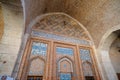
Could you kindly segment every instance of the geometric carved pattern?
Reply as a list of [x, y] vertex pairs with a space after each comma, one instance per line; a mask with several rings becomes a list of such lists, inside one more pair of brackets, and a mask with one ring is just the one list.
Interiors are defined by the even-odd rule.
[[85, 30], [75, 21], [68, 17], [65, 16], [67, 15], [58, 14], [54, 14], [52, 15], [48, 15], [44, 17], [44, 18], [40, 20], [34, 25], [32, 29], [37, 30], [43, 31], [54, 34], [57, 34], [70, 37], [77, 38], [81, 39], [90, 40], [90, 39], [87, 34]]

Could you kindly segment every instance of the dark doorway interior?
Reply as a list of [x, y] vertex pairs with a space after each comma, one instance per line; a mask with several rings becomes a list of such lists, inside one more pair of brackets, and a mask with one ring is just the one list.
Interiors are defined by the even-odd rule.
[[43, 77], [41, 76], [28, 76], [27, 80], [43, 80]]
[[85, 80], [95, 80], [93, 76], [85, 76]]
[[120, 80], [120, 73], [117, 73], [118, 79], [119, 80]]

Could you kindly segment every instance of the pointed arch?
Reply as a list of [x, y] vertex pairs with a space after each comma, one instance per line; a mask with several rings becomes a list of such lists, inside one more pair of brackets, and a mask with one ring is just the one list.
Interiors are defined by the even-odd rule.
[[44, 61], [45, 64], [45, 59], [40, 56], [34, 56], [36, 57], [32, 57], [30, 60], [30, 62], [34, 60], [35, 59], [39, 59], [43, 61]]
[[44, 75], [44, 71], [45, 67], [44, 69], [45, 65], [45, 60], [41, 57], [38, 56], [34, 57], [30, 60], [29, 65], [28, 75]]
[[[114, 26], [106, 31], [106, 32], [103, 36], [100, 42], [98, 47], [97, 52], [98, 53], [97, 56], [100, 56], [98, 58], [100, 65], [99, 66], [101, 73], [102, 77], [104, 80], [111, 79], [111, 78], [115, 80], [117, 80], [117, 76], [111, 62], [109, 55], [109, 50], [112, 43], [117, 37], [114, 33], [115, 31], [120, 30], [120, 24], [116, 25], [118, 26]], [[109, 68], [111, 70], [111, 74], [110, 75]]]
[[[35, 26], [38, 26], [36, 27], [43, 25], [41, 26], [46, 26], [46, 24], [45, 25], [40, 23], [42, 23], [43, 20], [44, 22], [45, 23], [48, 19], [49, 21], [48, 22], [52, 20], [51, 18], [53, 18], [53, 22], [51, 23], [55, 24], [59, 24], [57, 23], [61, 21], [60, 20], [62, 20], [61, 18], [63, 18], [63, 22], [63, 24], [67, 24], [72, 26], [73, 30], [72, 31], [73, 32], [70, 32], [69, 28], [67, 31], [61, 33], [65, 33], [66, 34], [67, 33], [67, 35], [74, 37], [72, 36], [76, 36], [76, 38], [80, 38], [84, 39], [89, 42], [90, 42], [91, 45], [93, 43], [92, 40], [93, 42], [92, 38], [86, 28], [79, 22], [75, 19], [68, 15], [64, 13], [58, 12], [55, 13], [49, 13], [42, 15], [41, 15], [37, 17], [32, 21], [31, 22], [27, 28], [26, 30], [27, 31], [25, 32], [30, 34], [32, 32], [32, 28]], [[55, 31], [56, 34], [60, 32], [64, 30], [62, 29], [61, 27], [58, 31], [57, 33]], [[60, 19], [58, 22], [57, 19], [57, 18]], [[44, 29], [42, 27], [39, 29]], [[50, 25], [47, 25], [48, 26], [50, 27]], [[54, 28], [53, 32], [55, 30]], [[62, 30], [60, 31], [59, 31], [60, 29]], [[51, 25], [54, 26], [56, 25]], [[53, 28], [52, 26], [51, 29]], [[76, 30], [74, 30], [75, 29], [76, 27]], [[50, 32], [49, 30], [48, 32]], [[68, 31], [68, 33], [66, 32]], [[69, 33], [73, 33], [71, 34]], [[47, 28], [48, 30], [48, 27]]]
[[58, 71], [59, 73], [61, 69], [60, 65], [61, 67], [61, 62], [65, 61], [70, 64], [69, 65], [69, 66], [71, 70], [69, 71], [73, 72], [73, 63], [71, 59], [65, 56], [61, 58], [60, 58], [57, 63], [59, 64], [57, 64], [58, 66]]

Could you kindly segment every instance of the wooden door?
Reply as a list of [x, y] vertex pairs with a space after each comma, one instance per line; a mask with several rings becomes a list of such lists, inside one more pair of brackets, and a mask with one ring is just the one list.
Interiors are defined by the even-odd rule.
[[28, 76], [27, 80], [43, 80], [43, 77], [41, 76]]
[[85, 80], [95, 80], [93, 76], [85, 76]]

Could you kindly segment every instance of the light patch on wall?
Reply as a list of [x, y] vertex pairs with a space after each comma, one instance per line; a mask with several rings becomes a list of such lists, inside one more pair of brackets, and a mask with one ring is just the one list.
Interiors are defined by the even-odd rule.
[[0, 39], [1, 39], [4, 32], [4, 22], [3, 17], [1, 3], [0, 6]]

